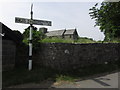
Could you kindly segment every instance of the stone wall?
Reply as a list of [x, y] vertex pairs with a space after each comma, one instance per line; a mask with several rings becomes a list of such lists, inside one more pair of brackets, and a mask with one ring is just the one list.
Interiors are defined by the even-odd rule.
[[20, 44], [16, 46], [16, 52], [15, 65], [16, 67], [20, 65], [20, 66], [23, 65], [21, 66], [26, 66], [28, 63], [29, 56], [28, 55], [28, 50], [29, 46], [27, 46], [24, 44]]
[[15, 64], [16, 48], [16, 46], [14, 42], [10, 40], [2, 40], [2, 70], [9, 70], [14, 68]]
[[93, 64], [103, 64], [107, 62], [112, 62], [116, 61], [120, 59], [118, 50], [120, 50], [120, 44], [111, 43], [101, 44], [93, 43], [95, 44], [69, 44], [65, 43], [67, 44], [57, 43], [48, 43], [46, 44], [41, 44], [41, 46], [39, 51], [40, 52], [35, 55], [34, 54], [33, 61], [33, 62], [38, 63], [36, 64], [43, 65], [49, 67], [50, 67], [61, 70], [62, 69], [66, 70], [71, 69], [75, 69], [80, 67], [87, 66]]
[[[39, 49], [38, 52], [33, 54], [33, 68], [34, 66], [34, 65], [51, 67], [52, 68], [60, 70], [76, 69], [80, 67], [86, 66], [94, 64], [105, 64], [107, 62], [113, 62], [119, 60], [120, 60], [120, 55], [119, 57], [120, 51], [120, 44], [114, 43], [102, 43], [84, 44], [79, 44], [61, 43], [47, 43], [45, 44], [41, 44]], [[24, 63], [26, 63], [26, 60], [29, 60], [25, 57], [27, 56], [24, 56], [26, 59], [22, 60], [22, 58], [20, 61]], [[19, 62], [20, 57], [19, 56], [19, 59], [17, 59]], [[26, 51], [28, 50], [23, 49]], [[22, 54], [24, 53], [26, 52], [23, 52]], [[23, 54], [25, 55], [27, 55], [27, 54]], [[22, 57], [23, 59], [23, 56], [20, 56]]]

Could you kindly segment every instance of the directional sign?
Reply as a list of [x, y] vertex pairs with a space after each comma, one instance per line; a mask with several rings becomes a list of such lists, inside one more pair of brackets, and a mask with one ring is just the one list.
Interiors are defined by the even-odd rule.
[[41, 20], [35, 20], [34, 18], [34, 20], [23, 18], [15, 17], [15, 22], [18, 23], [30, 24], [41, 25], [51, 26], [51, 21]]
[[41, 20], [33, 20], [33, 24], [38, 25], [42, 25], [51, 26], [51, 21]]
[[15, 22], [18, 23], [30, 24], [30, 19], [22, 18], [15, 17]]

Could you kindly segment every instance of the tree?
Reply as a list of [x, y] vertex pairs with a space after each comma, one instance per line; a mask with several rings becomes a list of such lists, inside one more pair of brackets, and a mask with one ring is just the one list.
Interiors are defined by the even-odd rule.
[[90, 9], [90, 13], [89, 13], [92, 19], [95, 19], [95, 26], [100, 26], [100, 29], [103, 33], [104, 31], [105, 36], [105, 40], [112, 40], [116, 38], [120, 38], [120, 2], [102, 2], [100, 8], [98, 8], [98, 3]]
[[[32, 39], [33, 49], [34, 51], [38, 50], [40, 44], [40, 40], [43, 39], [43, 35], [45, 34], [41, 33], [43, 32], [37, 31], [37, 28], [33, 26], [32, 29], [33, 29], [32, 32]], [[23, 33], [23, 39], [24, 37], [23, 41], [27, 46], [29, 42], [29, 37], [30, 25], [28, 28], [27, 27]]]

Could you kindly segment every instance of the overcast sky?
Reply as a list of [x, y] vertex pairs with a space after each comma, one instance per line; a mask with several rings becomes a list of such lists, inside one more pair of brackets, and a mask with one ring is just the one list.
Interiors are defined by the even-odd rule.
[[[32, 1], [33, 5], [33, 18], [36, 19], [43, 20], [47, 20], [52, 21], [52, 26], [42, 26], [34, 25], [39, 28], [42, 27], [47, 27], [48, 29], [48, 31], [55, 30], [68, 29], [72, 29], [76, 28], [80, 37], [85, 37], [92, 38], [95, 40], [103, 40], [104, 38], [104, 34], [101, 32], [100, 31], [98, 27], [94, 27], [95, 23], [95, 21], [90, 18], [89, 13], [89, 9], [93, 6], [94, 6], [96, 2], [36, 2]], [[30, 25], [25, 24], [15, 23], [15, 17], [28, 18], [30, 18], [30, 12], [31, 2], [1, 2], [0, 5], [0, 22], [4, 23], [6, 25], [13, 30], [18, 30], [21, 32], [23, 32], [25, 28], [26, 28]]]

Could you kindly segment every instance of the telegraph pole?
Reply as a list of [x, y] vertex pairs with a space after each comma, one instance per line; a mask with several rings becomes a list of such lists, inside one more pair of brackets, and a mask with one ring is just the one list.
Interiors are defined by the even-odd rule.
[[32, 9], [33, 7], [33, 3], [31, 6], [31, 13], [30, 11], [31, 17], [30, 26], [29, 39], [29, 62], [28, 65], [29, 63], [28, 68], [29, 71], [32, 70], [32, 31], [33, 27], [32, 29], [33, 25], [33, 13]]

